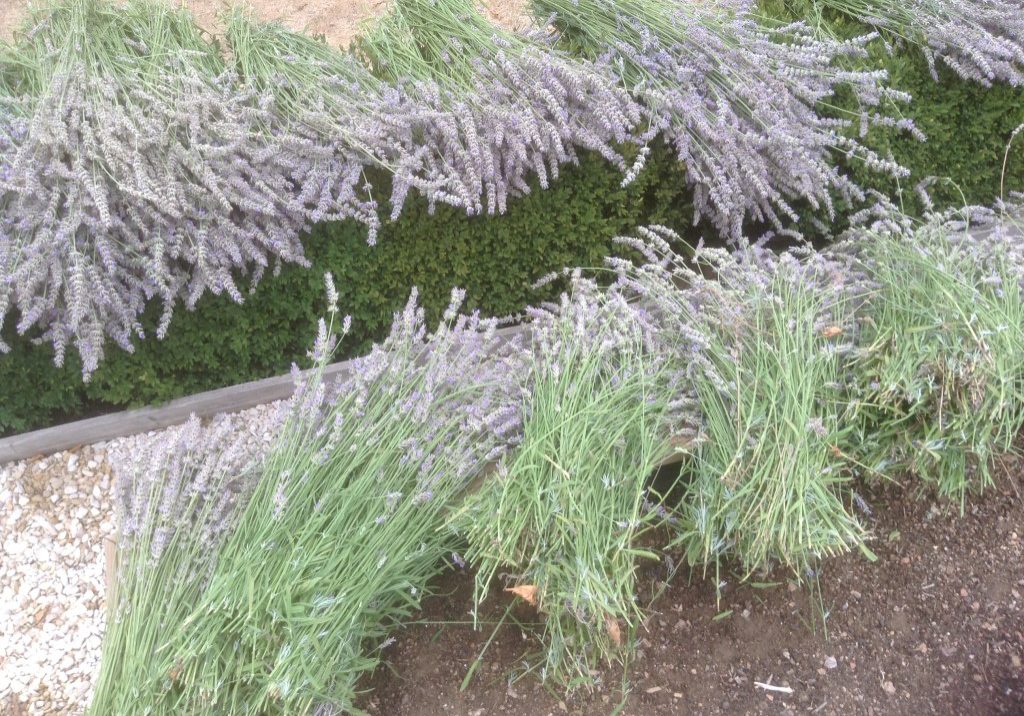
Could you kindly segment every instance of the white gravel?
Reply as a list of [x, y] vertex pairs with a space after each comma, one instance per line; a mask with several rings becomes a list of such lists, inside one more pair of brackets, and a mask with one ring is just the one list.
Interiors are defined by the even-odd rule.
[[[0, 681], [0, 715], [19, 716], [84, 713], [96, 677], [105, 622], [106, 542], [116, 534], [115, 480], [108, 456], [120, 450], [131, 451], [138, 441], [151, 439], [159, 433], [150, 433], [82, 447], [41, 458], [0, 465]], [[265, 448], [272, 439], [271, 425], [279, 404], [273, 403], [239, 413], [237, 422], [256, 452]]]

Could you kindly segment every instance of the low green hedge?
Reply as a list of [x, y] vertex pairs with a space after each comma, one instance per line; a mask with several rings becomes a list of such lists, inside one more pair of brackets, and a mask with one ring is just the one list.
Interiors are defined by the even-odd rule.
[[[53, 367], [51, 349], [14, 336], [10, 324], [3, 332], [14, 351], [0, 358], [0, 433], [18, 432], [118, 407], [158, 403], [179, 396], [280, 373], [303, 357], [324, 304], [322, 274], [329, 270], [336, 276], [343, 310], [353, 315], [353, 332], [343, 347], [347, 356], [359, 353], [387, 330], [393, 312], [406, 300], [410, 287], [416, 284], [432, 321], [441, 314], [453, 285], [466, 288], [468, 305], [494, 315], [509, 314], [543, 297], [529, 287], [539, 276], [566, 265], [597, 265], [610, 247], [610, 238], [652, 221], [685, 230], [692, 214], [681, 171], [665, 148], [653, 152], [647, 169], [633, 185], [622, 189], [620, 173], [596, 156], [587, 155], [552, 187], [511, 203], [505, 216], [470, 217], [445, 206], [431, 216], [423, 202], [411, 202], [400, 220], [383, 228], [377, 247], [366, 246], [364, 230], [351, 222], [318, 226], [305, 241], [313, 269], [286, 267], [279, 276], [266, 278], [242, 306], [224, 297], [206, 296], [193, 312], [178, 312], [164, 341], [143, 340], [132, 355], [112, 347], [90, 383], [84, 385], [72, 350], [63, 369]], [[921, 52], [910, 48], [890, 57], [877, 47], [872, 60], [890, 71], [895, 86], [912, 93], [917, 101], [906, 111], [931, 140], [925, 144], [876, 130], [868, 138], [874, 147], [890, 152], [914, 173], [900, 185], [880, 180], [856, 166], [848, 168], [860, 182], [892, 194], [902, 188], [907, 210], [920, 210], [911, 187], [929, 175], [947, 176], [952, 181], [936, 186], [931, 193], [940, 204], [987, 203], [998, 195], [1003, 154], [1012, 129], [1024, 121], [1024, 90], [1001, 86], [988, 89], [962, 81], [943, 69], [939, 84], [932, 80]], [[1024, 142], [1013, 150], [1006, 180], [1007, 188], [1024, 189]], [[148, 335], [155, 332], [156, 307], [144, 317]]]

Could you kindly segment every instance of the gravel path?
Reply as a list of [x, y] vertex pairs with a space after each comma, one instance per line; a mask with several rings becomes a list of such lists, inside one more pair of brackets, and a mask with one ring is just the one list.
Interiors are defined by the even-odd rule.
[[[139, 441], [150, 440], [159, 434], [154, 432], [79, 448], [36, 459], [0, 465], [0, 645], [0, 715], [19, 716], [83, 713], [98, 672], [101, 643], [105, 624], [105, 598], [107, 562], [117, 525], [115, 481], [109, 457], [117, 452], [134, 450]], [[279, 404], [273, 403], [238, 413], [236, 422], [255, 452], [266, 448], [272, 438], [271, 425]]]
[[0, 712], [14, 714], [80, 713], [97, 670], [104, 623], [105, 540], [115, 533], [111, 469], [106, 459], [107, 445], [102, 444], [0, 467], [0, 535], [4, 556], [0, 568]]

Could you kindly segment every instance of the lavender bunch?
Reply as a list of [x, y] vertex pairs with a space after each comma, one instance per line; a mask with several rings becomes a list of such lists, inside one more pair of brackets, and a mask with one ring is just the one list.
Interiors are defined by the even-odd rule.
[[156, 334], [164, 336], [178, 299], [191, 308], [206, 290], [243, 300], [235, 275], [242, 273], [254, 284], [269, 266], [285, 261], [304, 263], [299, 235], [317, 211], [375, 221], [373, 205], [355, 196], [344, 175], [299, 161], [265, 128], [273, 123], [269, 99], [239, 87], [212, 43], [204, 38], [187, 13], [137, 0], [118, 7], [98, 0], [69, 0], [36, 13], [14, 49], [22, 61], [7, 72], [5, 86], [18, 94], [16, 118], [0, 122], [0, 141], [11, 148], [0, 166], [0, 244], [6, 284], [0, 297], [0, 321], [15, 306], [20, 312], [16, 330], [42, 329], [41, 339], [53, 343], [56, 363], [62, 363], [69, 342], [80, 352], [86, 380], [101, 360], [106, 336], [128, 351], [143, 332], [138, 317], [149, 300], [159, 299], [165, 308]]
[[352, 710], [357, 680], [376, 666], [391, 628], [417, 605], [453, 547], [453, 535], [444, 528], [446, 516], [483, 464], [499, 459], [520, 434], [519, 350], [506, 344], [494, 322], [457, 313], [463, 295], [457, 291], [440, 327], [428, 334], [415, 294], [396, 319], [389, 339], [354, 364], [351, 374], [336, 385], [325, 384], [321, 371], [333, 349], [335, 321], [322, 321], [313, 354], [319, 367], [310, 380], [301, 383], [288, 409], [279, 438], [256, 473], [253, 493], [217, 552], [217, 561], [201, 593], [165, 624], [159, 648], [145, 654], [150, 668], [137, 679], [114, 686], [100, 713], [308, 713], [319, 707]]
[[[771, 222], [778, 229], [798, 216], [791, 202], [801, 199], [833, 216], [833, 194], [856, 203], [864, 193], [834, 165], [837, 157], [856, 158], [879, 172], [905, 177], [906, 170], [866, 148], [850, 135], [849, 127], [858, 121], [862, 135], [870, 124], [894, 125], [913, 132], [912, 123], [883, 113], [894, 103], [907, 102], [908, 96], [884, 86], [885, 72], [848, 69], [849, 61], [866, 56], [865, 46], [875, 35], [840, 41], [815, 37], [811, 29], [802, 23], [765, 27], [740, 8], [708, 7], [658, 0], [533, 0], [532, 9], [538, 19], [548, 18], [566, 42], [615, 69], [622, 83], [645, 106], [650, 128], [647, 139], [660, 132], [675, 149], [695, 194], [697, 218], [707, 217], [721, 234], [738, 241], [744, 219]], [[850, 90], [861, 108], [860, 116], [837, 113], [833, 118], [820, 111], [841, 87]]]
[[194, 416], [185, 426], [169, 429], [154, 439], [137, 438], [111, 457], [117, 476], [119, 532], [116, 575], [112, 593], [107, 595], [107, 620], [100, 671], [89, 709], [95, 714], [126, 714], [149, 697], [141, 691], [151, 678], [152, 661], [169, 630], [181, 622], [208, 585], [220, 549], [253, 490], [262, 453], [253, 451], [253, 433], [263, 426], [227, 416], [204, 428]]
[[444, 201], [463, 207], [470, 214], [504, 212], [509, 197], [529, 192], [528, 178], [536, 175], [542, 188], [558, 176], [560, 165], [575, 162], [579, 147], [598, 152], [632, 178], [639, 170], [647, 153], [642, 150], [630, 164], [616, 146], [630, 139], [641, 118], [640, 108], [603, 68], [569, 58], [537, 37], [526, 37], [501, 30], [485, 19], [469, 0], [398, 0], [383, 19], [359, 41], [358, 48], [377, 74], [401, 85], [402, 89], [432, 113], [423, 126], [424, 159], [434, 174], [450, 177]]
[[648, 260], [640, 266], [613, 259], [621, 285], [631, 287], [662, 327], [662, 336], [678, 336], [663, 342], [688, 369], [690, 391], [679, 398], [695, 401], [700, 423], [687, 490], [682, 504], [676, 542], [684, 548], [691, 563], [718, 565], [723, 558], [737, 558], [747, 573], [779, 562], [801, 575], [820, 557], [863, 545], [864, 531], [847, 504], [847, 487], [853, 464], [841, 448], [851, 430], [842, 399], [846, 377], [855, 354], [857, 336], [856, 311], [865, 283], [849, 259], [828, 257], [804, 250], [779, 254], [753, 244], [734, 254], [698, 247], [690, 261], [671, 250], [678, 237], [666, 229], [654, 227], [623, 243], [644, 253]]
[[899, 41], [918, 46], [924, 52], [933, 76], [937, 82], [936, 61], [940, 61], [964, 79], [989, 86], [996, 82], [1006, 82], [1013, 86], [1024, 86], [1024, 4], [1019, 0], [911, 0], [900, 2], [889, 0], [810, 0], [816, 10], [826, 9], [843, 14], [870, 25]]
[[[294, 168], [290, 171], [298, 186], [296, 202], [314, 207], [310, 217], [314, 222], [337, 217], [338, 197], [371, 192], [364, 170], [368, 166], [393, 174], [392, 217], [398, 217], [409, 189], [414, 187], [432, 200], [443, 200], [453, 192], [452, 178], [425, 160], [421, 137], [435, 117], [428, 108], [416, 103], [401, 90], [378, 79], [354, 56], [276, 23], [259, 22], [237, 9], [229, 17], [226, 33], [235, 68], [243, 82], [265, 97], [273, 97], [273, 125], [268, 128]], [[375, 243], [379, 222], [372, 203], [367, 203], [360, 219], [370, 226], [369, 243]]]
[[944, 497], [959, 500], [962, 509], [967, 493], [992, 485], [991, 462], [998, 455], [1015, 451], [1014, 444], [1024, 424], [1024, 258], [1019, 227], [993, 213], [963, 210], [960, 214], [935, 215], [923, 224], [902, 231], [861, 235], [852, 242], [852, 254], [875, 285], [865, 305], [863, 349], [856, 366], [857, 390], [850, 398], [859, 431], [853, 445], [859, 460], [879, 474], [917, 476]]
[[636, 574], [640, 561], [659, 556], [639, 543], [644, 533], [665, 523], [668, 511], [648, 483], [657, 465], [672, 452], [675, 428], [671, 406], [673, 366], [665, 352], [654, 350], [659, 343], [658, 327], [639, 304], [628, 301], [624, 291], [607, 291], [575, 271], [570, 288], [555, 305], [528, 310], [531, 339], [526, 345], [524, 381], [530, 386], [522, 408], [524, 418], [522, 440], [456, 514], [452, 522], [467, 538], [466, 560], [476, 568], [476, 602], [483, 602], [498, 574], [514, 585], [508, 588], [535, 606], [544, 617], [543, 652], [538, 660], [541, 679], [575, 687], [593, 681], [594, 670], [607, 660], [624, 660], [642, 615], [638, 602]]

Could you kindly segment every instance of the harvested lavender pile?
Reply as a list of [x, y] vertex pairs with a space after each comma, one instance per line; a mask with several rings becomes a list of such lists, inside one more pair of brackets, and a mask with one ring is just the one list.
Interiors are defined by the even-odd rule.
[[[864, 307], [864, 327], [856, 371], [856, 391], [848, 397], [857, 431], [850, 452], [874, 474], [907, 474], [919, 479], [943, 496], [964, 503], [967, 494], [994, 485], [993, 458], [1013, 452], [1024, 422], [1024, 251], [1018, 224], [982, 209], [966, 209], [893, 232], [874, 232], [851, 242], [859, 270], [871, 276], [874, 284]], [[981, 221], [982, 229], [970, 231]]]
[[498, 580], [537, 608], [544, 618], [541, 640], [545, 649], [536, 659], [541, 679], [571, 688], [593, 683], [595, 672], [605, 661], [628, 658], [635, 632], [644, 616], [637, 599], [637, 572], [642, 562], [660, 557], [657, 547], [640, 543], [643, 536], [669, 519], [662, 498], [650, 487], [650, 474], [670, 455], [694, 417], [692, 401], [674, 399], [676, 381], [685, 379], [685, 368], [660, 347], [661, 331], [641, 303], [626, 300], [634, 294], [604, 288], [577, 272], [571, 276], [571, 286], [558, 303], [529, 311], [531, 339], [524, 362], [531, 390], [523, 407], [523, 439], [499, 464], [495, 473], [464, 504], [452, 522], [468, 541], [466, 560], [476, 568], [476, 602], [482, 603]]
[[[360, 678], [378, 666], [393, 629], [416, 608], [432, 580], [467, 539], [466, 561], [479, 570], [478, 601], [497, 577], [543, 614], [541, 676], [571, 688], [587, 683], [606, 659], [628, 660], [642, 611], [634, 579], [638, 562], [679, 550], [692, 564], [715, 569], [736, 561], [747, 576], [781, 566], [802, 577], [830, 555], [859, 547], [870, 559], [859, 481], [915, 475], [954, 498], [988, 483], [980, 462], [1012, 447], [1006, 438], [1024, 423], [1024, 342], [1010, 324], [1022, 324], [1020, 248], [1000, 226], [975, 250], [957, 239], [958, 226], [945, 217], [917, 236], [897, 220], [875, 249], [856, 239], [825, 254], [802, 249], [778, 254], [748, 243], [734, 254], [699, 247], [687, 257], [673, 232], [656, 226], [620, 241], [643, 260], [610, 259], [610, 286], [570, 273], [572, 289], [559, 304], [532, 311], [530, 336], [503, 343], [493, 321], [458, 315], [459, 291], [437, 331], [427, 334], [414, 294], [385, 343], [357, 362], [352, 376], [336, 387], [315, 376], [299, 388], [281, 418], [278, 441], [262, 458], [239, 452], [223, 428], [190, 426], [164, 448], [125, 463], [120, 577], [112, 607], [92, 713], [301, 713], [352, 707]], [[651, 490], [649, 472], [675, 447], [685, 438], [680, 488], [664, 500]], [[332, 351], [334, 323], [322, 323], [313, 355], [321, 367]], [[936, 326], [956, 328], [952, 344]]]
[[[834, 195], [859, 203], [864, 193], [834, 165], [836, 155], [861, 161], [875, 171], [904, 177], [906, 170], [871, 151], [851, 136], [850, 128], [859, 122], [861, 134], [871, 124], [890, 125], [915, 133], [911, 122], [886, 115], [891, 104], [909, 101], [908, 95], [884, 86], [886, 72], [852, 69], [852, 60], [866, 57], [865, 47], [874, 34], [842, 41], [816, 37], [811, 28], [801, 22], [776, 27], [762, 24], [741, 5], [737, 8], [655, 0], [532, 0], [533, 13], [538, 20], [549, 20], [567, 45], [609, 65], [646, 108], [649, 139], [660, 134], [674, 147], [694, 191], [698, 218], [707, 217], [721, 234], [739, 241], [745, 218], [773, 223], [778, 229], [798, 216], [792, 204], [801, 199], [832, 217]], [[862, 110], [857, 114], [832, 118], [819, 111], [843, 88], [850, 91]]]
[[778, 254], [749, 243], [736, 253], [698, 247], [691, 258], [674, 252], [679, 237], [657, 226], [627, 244], [645, 253], [647, 262], [639, 266], [613, 259], [620, 283], [642, 296], [646, 307], [666, 335], [677, 339], [666, 345], [688, 369], [692, 398], [699, 421], [699, 435], [687, 466], [686, 491], [679, 508], [675, 542], [692, 564], [719, 566], [723, 560], [737, 560], [747, 574], [778, 564], [790, 568], [799, 576], [823, 557], [861, 546], [866, 533], [850, 508], [852, 471], [843, 454], [832, 449], [850, 431], [840, 393], [856, 340], [855, 308], [866, 283], [847, 258], [802, 250]]
[[616, 147], [631, 139], [641, 110], [602, 67], [568, 58], [540, 41], [498, 30], [463, 0], [435, 4], [405, 0], [362, 48], [384, 80], [373, 76], [361, 60], [276, 25], [255, 23], [236, 11], [228, 25], [229, 63], [185, 12], [142, 0], [116, 5], [100, 0], [65, 0], [38, 10], [14, 44], [0, 48], [0, 203], [0, 321], [16, 308], [18, 333], [34, 331], [55, 347], [55, 362], [62, 364], [69, 343], [80, 353], [86, 381], [100, 362], [107, 337], [129, 352], [143, 331], [139, 316], [152, 299], [164, 304], [156, 336], [165, 335], [179, 299], [190, 309], [207, 290], [242, 300], [241, 276], [250, 290], [268, 268], [304, 260], [300, 234], [311, 222], [353, 218], [367, 225], [372, 244], [381, 219], [365, 169], [383, 169], [392, 176], [391, 215], [396, 219], [410, 190], [472, 213], [504, 211], [509, 197], [528, 191], [531, 175], [544, 187], [581, 148], [598, 151], [633, 177], [643, 164], [644, 149], [629, 164]]
[[19, 333], [38, 326], [60, 365], [70, 343], [79, 350], [86, 379], [102, 359], [105, 336], [130, 352], [133, 338], [144, 336], [138, 317], [150, 299], [159, 299], [165, 308], [157, 334], [165, 333], [179, 297], [191, 307], [206, 290], [242, 298], [233, 272], [249, 273], [254, 282], [268, 265], [278, 261], [303, 261], [299, 233], [308, 221], [305, 208], [292, 201], [295, 185], [308, 179], [262, 128], [269, 121], [268, 106], [252, 93], [241, 91], [212, 43], [202, 36], [186, 11], [138, 0], [117, 7], [97, 0], [76, 0], [43, 8], [31, 16], [29, 30], [3, 55], [4, 105], [11, 110], [0, 123], [0, 146], [4, 146], [0, 184], [0, 261], [6, 279], [0, 283], [0, 318], [17, 306]]
[[824, 9], [843, 14], [875, 27], [889, 38], [919, 46], [926, 56], [934, 78], [938, 81], [936, 61], [943, 63], [963, 78], [989, 86], [996, 82], [1005, 82], [1015, 86], [1024, 86], [1024, 4], [1019, 0], [810, 0], [811, 6], [819, 13]]
[[430, 121], [424, 124], [423, 150], [433, 172], [450, 174], [448, 201], [471, 213], [504, 211], [509, 197], [529, 192], [528, 178], [536, 175], [542, 188], [558, 177], [559, 165], [576, 162], [578, 148], [596, 151], [624, 171], [629, 179], [637, 174], [647, 153], [641, 151], [630, 165], [616, 146], [632, 139], [642, 111], [604, 68], [564, 55], [540, 35], [518, 35], [499, 28], [483, 17], [471, 0], [395, 0], [390, 11], [358, 43], [359, 52], [367, 58], [376, 73], [398, 84], [430, 110]]
[[[130, 465], [126, 474], [131, 486], [121, 553], [124, 565], [91, 713], [306, 713], [317, 707], [350, 710], [359, 676], [375, 667], [393, 625], [415, 608], [452, 547], [450, 534], [441, 528], [453, 501], [485, 463], [498, 458], [519, 435], [517, 351], [501, 351], [495, 322], [457, 314], [462, 295], [456, 291], [443, 323], [428, 335], [414, 293], [403, 313], [397, 315], [391, 337], [355, 365], [351, 376], [338, 386], [328, 386], [317, 375], [300, 386], [283, 418], [280, 437], [265, 459], [247, 470], [216, 427], [178, 440], [139, 469]], [[314, 353], [318, 366], [325, 366], [334, 339], [332, 324], [322, 322]]]

